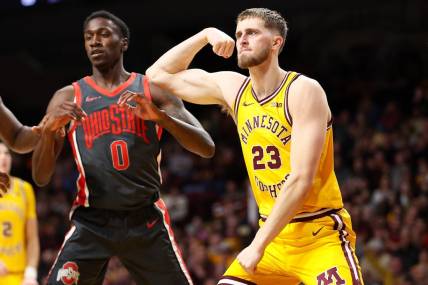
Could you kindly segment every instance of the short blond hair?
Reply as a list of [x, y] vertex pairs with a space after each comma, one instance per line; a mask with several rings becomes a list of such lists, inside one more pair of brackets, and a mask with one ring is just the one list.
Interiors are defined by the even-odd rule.
[[280, 48], [279, 52], [281, 52], [283, 48], [286, 38], [288, 30], [287, 22], [284, 18], [279, 12], [265, 8], [251, 8], [243, 11], [237, 16], [236, 23], [248, 18], [258, 18], [263, 20], [266, 28], [277, 31], [279, 35], [283, 37], [284, 40]]

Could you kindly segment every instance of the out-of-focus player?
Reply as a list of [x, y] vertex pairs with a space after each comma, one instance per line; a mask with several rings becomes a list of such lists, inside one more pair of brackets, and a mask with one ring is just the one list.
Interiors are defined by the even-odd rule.
[[[35, 199], [32, 186], [27, 182], [21, 179], [14, 177], [10, 177], [10, 182], [6, 185], [8, 189], [7, 193], [0, 199], [0, 285], [37, 285], [37, 267], [39, 259], [39, 243], [35, 205]], [[12, 157], [8, 147], [2, 141], [0, 144], [0, 172], [9, 175], [12, 162]]]

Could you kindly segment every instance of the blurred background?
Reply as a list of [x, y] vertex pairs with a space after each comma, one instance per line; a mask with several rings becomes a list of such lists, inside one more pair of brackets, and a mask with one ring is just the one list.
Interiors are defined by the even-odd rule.
[[[56, 90], [91, 73], [91, 69], [83, 48], [82, 22], [94, 10], [107, 9], [126, 21], [131, 31], [130, 48], [125, 57], [125, 66], [128, 71], [144, 72], [147, 67], [169, 48], [206, 27], [215, 26], [233, 36], [236, 16], [244, 8], [263, 7], [278, 10], [287, 19], [290, 31], [279, 63], [284, 69], [297, 71], [318, 80], [325, 89], [334, 116], [335, 150], [335, 168], [346, 207], [350, 211], [357, 236], [357, 251], [366, 285], [391, 285], [428, 284], [428, 16], [428, 1], [421, 0], [335, 1], [272, 1], [266, 0], [164, 1], [3, 0], [0, 4], [1, 43], [0, 48], [0, 93], [6, 106], [25, 124], [34, 125], [42, 118], [51, 97]], [[257, 228], [258, 213], [251, 196], [233, 120], [216, 107], [187, 105], [188, 109], [198, 117], [216, 142], [216, 155], [212, 160], [202, 159], [184, 151], [167, 135], [163, 138], [162, 195], [169, 208], [176, 235], [195, 284], [213, 285], [236, 255], [252, 238]], [[75, 191], [76, 168], [67, 145], [57, 165], [55, 176], [49, 186], [40, 189], [35, 186], [42, 252], [39, 273], [42, 282], [55, 258], [69, 225], [68, 214]], [[211, 71], [232, 70], [247, 73], [236, 68], [236, 57], [226, 60], [215, 56], [207, 47], [196, 58], [192, 65]], [[104, 285], [134, 284], [132, 279], [116, 258], [110, 264]], [[31, 182], [31, 155], [15, 155], [12, 174]]]

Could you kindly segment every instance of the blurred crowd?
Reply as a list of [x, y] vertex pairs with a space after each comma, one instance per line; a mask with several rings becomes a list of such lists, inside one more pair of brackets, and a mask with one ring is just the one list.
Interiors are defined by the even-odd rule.
[[[354, 228], [357, 233], [357, 251], [366, 285], [392, 285], [428, 284], [428, 80], [412, 86], [408, 97], [386, 96], [361, 96], [357, 104], [337, 110], [333, 109], [335, 142], [335, 169], [341, 188], [345, 206], [351, 214]], [[216, 142], [216, 156], [212, 159], [202, 159], [183, 150], [167, 135], [163, 140], [163, 160], [161, 168], [163, 180], [162, 197], [168, 206], [176, 237], [195, 285], [213, 285], [240, 250], [250, 242], [257, 228], [258, 216], [257, 208], [252, 199], [246, 176], [246, 172], [233, 120], [217, 108], [204, 107], [195, 113]], [[71, 155], [67, 149], [57, 165], [55, 176], [50, 185], [42, 189], [36, 189], [41, 248], [40, 277], [45, 278], [69, 227], [69, 211], [75, 192], [75, 181], [77, 174]], [[104, 285], [117, 285], [134, 284], [127, 271], [116, 258], [110, 261]], [[28, 156], [15, 159], [15, 174], [28, 177]]]

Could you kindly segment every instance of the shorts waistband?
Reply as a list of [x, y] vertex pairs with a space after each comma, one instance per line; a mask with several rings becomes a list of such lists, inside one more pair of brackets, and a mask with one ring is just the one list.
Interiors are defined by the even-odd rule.
[[[318, 211], [309, 213], [302, 213], [295, 216], [290, 222], [290, 223], [303, 222], [321, 218], [327, 216], [331, 215], [330, 214], [339, 212], [342, 208], [338, 208], [340, 209], [322, 209]], [[260, 214], [260, 219], [264, 222], [266, 221], [267, 217], [268, 216], [264, 215]]]

